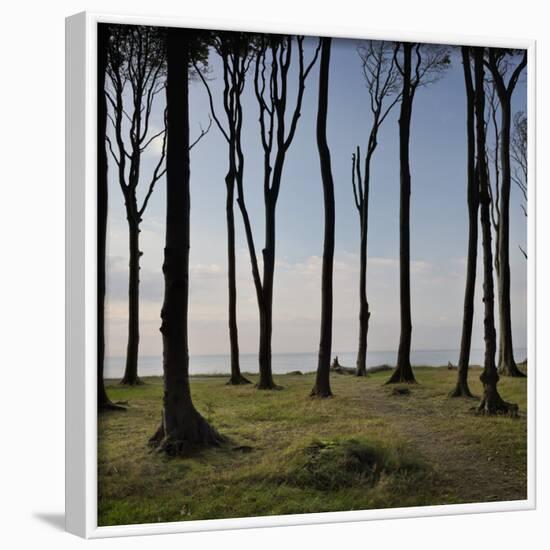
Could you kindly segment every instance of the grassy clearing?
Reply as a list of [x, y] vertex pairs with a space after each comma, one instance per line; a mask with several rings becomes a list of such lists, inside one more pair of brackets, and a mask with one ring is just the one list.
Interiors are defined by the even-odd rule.
[[[520, 405], [520, 419], [476, 417], [471, 410], [478, 401], [448, 398], [457, 373], [446, 369], [415, 368], [418, 384], [409, 386], [410, 395], [393, 394], [393, 387], [383, 385], [389, 374], [381, 371], [366, 378], [335, 374], [331, 379], [335, 398], [326, 400], [308, 398], [314, 375], [286, 375], [275, 378], [285, 391], [261, 392], [249, 386], [225, 386], [225, 377], [195, 377], [191, 385], [196, 406], [231, 442], [220, 449], [210, 449], [188, 458], [169, 459], [148, 449], [147, 440], [158, 425], [163, 387], [160, 378], [148, 378], [143, 386], [129, 388], [108, 383], [108, 392], [113, 400], [130, 402], [126, 413], [103, 413], [99, 420], [99, 525], [107, 525], [409, 506], [522, 499], [526, 498], [526, 380], [503, 378], [499, 385], [502, 398]], [[471, 369], [471, 390], [480, 396], [479, 369]]]

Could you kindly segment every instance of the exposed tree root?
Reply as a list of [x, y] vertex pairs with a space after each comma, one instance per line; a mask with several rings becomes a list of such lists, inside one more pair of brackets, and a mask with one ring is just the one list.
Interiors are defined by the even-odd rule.
[[133, 386], [137, 386], [145, 384], [144, 380], [143, 382], [139, 377], [133, 378], [129, 378], [125, 377], [118, 383], [121, 385]]
[[163, 421], [155, 433], [149, 440], [149, 445], [154, 448], [159, 452], [163, 452], [169, 456], [186, 456], [190, 454], [195, 450], [208, 447], [217, 447], [223, 444], [227, 440], [213, 428], [194, 408], [191, 414], [186, 416], [179, 426], [168, 435], [165, 430]]
[[518, 406], [507, 402], [503, 400], [498, 392], [497, 387], [499, 376], [496, 369], [493, 364], [492, 368], [485, 368], [480, 377], [480, 381], [482, 382], [484, 389], [482, 400], [477, 409], [477, 414], [484, 415], [505, 415], [513, 417], [518, 417]]
[[269, 383], [263, 382], [259, 382], [255, 384], [255, 388], [259, 390], [275, 390], [279, 391], [284, 389], [284, 387], [276, 384], [272, 381]]
[[242, 375], [241, 374], [237, 376], [232, 375], [228, 381], [227, 381], [226, 385], [241, 385], [252, 384], [252, 382]]
[[403, 366], [397, 366], [389, 380], [385, 384], [395, 384], [402, 383], [415, 384], [417, 383], [415, 378], [411, 367], [409, 366], [401, 367]]
[[310, 393], [310, 397], [315, 398], [321, 398], [321, 399], [334, 397], [330, 389], [318, 389], [316, 384], [311, 391]]
[[504, 376], [523, 378], [525, 378], [527, 375], [520, 370], [515, 363], [504, 363], [499, 366], [498, 371], [499, 375]]
[[462, 383], [458, 382], [454, 389], [454, 390], [449, 393], [449, 397], [455, 397], [476, 398], [471, 392], [467, 383], [467, 382]]
[[484, 397], [476, 410], [477, 415], [484, 415], [488, 416], [501, 415], [509, 416], [516, 419], [519, 416], [518, 405], [506, 402], [500, 397], [498, 393], [494, 393], [491, 398]]

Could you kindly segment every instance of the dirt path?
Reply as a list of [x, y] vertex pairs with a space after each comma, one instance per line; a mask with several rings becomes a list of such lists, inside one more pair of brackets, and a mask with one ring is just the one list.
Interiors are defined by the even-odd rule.
[[419, 384], [410, 387], [410, 395], [392, 395], [393, 387], [377, 388], [371, 388], [368, 398], [373, 409], [392, 424], [406, 443], [416, 450], [434, 468], [436, 484], [441, 489], [442, 503], [448, 503], [452, 494], [460, 495], [460, 502], [496, 501], [526, 499], [526, 463], [516, 456], [506, 437], [487, 437], [496, 423], [501, 424], [498, 429], [509, 428], [513, 433], [525, 428], [526, 417], [515, 420], [504, 418], [489, 418], [476, 416], [471, 409], [477, 404], [477, 400], [442, 398], [434, 402], [433, 395], [429, 395], [430, 389]]

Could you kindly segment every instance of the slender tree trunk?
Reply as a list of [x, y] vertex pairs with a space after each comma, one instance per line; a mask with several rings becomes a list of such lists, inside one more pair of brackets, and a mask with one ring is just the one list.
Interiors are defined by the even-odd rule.
[[[367, 376], [366, 362], [367, 348], [367, 340], [370, 316], [369, 306], [367, 298], [367, 249], [368, 227], [369, 192], [370, 182], [370, 163], [372, 155], [376, 146], [376, 138], [371, 135], [365, 163], [364, 185], [363, 194], [361, 201], [360, 223], [361, 227], [360, 250], [359, 305], [360, 305], [359, 320], [359, 339], [358, 352], [356, 364], [356, 376]], [[356, 162], [361, 162], [359, 158]]]
[[[367, 376], [366, 364], [367, 344], [367, 338], [370, 315], [366, 289], [367, 252], [367, 221], [362, 221], [360, 249], [360, 272], [359, 295], [360, 308], [359, 317], [359, 341], [357, 358], [356, 363], [356, 376]], [[368, 211], [368, 195], [365, 199], [367, 204], [364, 208]]]
[[160, 427], [150, 440], [150, 444], [159, 448], [170, 455], [186, 454], [194, 446], [214, 446], [222, 443], [222, 438], [197, 411], [192, 402], [189, 381], [188, 327], [190, 212], [189, 120], [188, 76], [189, 58], [189, 31], [170, 27], [167, 31], [167, 156], [166, 191], [167, 197], [166, 220], [166, 241], [163, 270], [165, 282], [165, 293], [161, 314], [162, 324], [164, 388], [163, 409]]
[[462, 53], [467, 103], [467, 195], [469, 222], [469, 229], [466, 282], [461, 342], [456, 387], [450, 396], [455, 397], [463, 396], [472, 397], [468, 384], [468, 372], [471, 348], [477, 262], [479, 193], [478, 180], [475, 168], [475, 122], [474, 118], [475, 112], [474, 94], [471, 71], [469, 47], [463, 46]]
[[106, 392], [104, 382], [105, 332], [105, 320], [106, 260], [106, 244], [108, 201], [108, 169], [106, 145], [107, 105], [105, 94], [105, 78], [107, 66], [109, 32], [106, 24], [98, 24], [97, 103], [97, 168], [98, 172], [97, 181], [97, 220], [98, 224], [97, 259], [97, 341], [98, 348], [97, 385], [98, 411], [124, 409], [112, 403]]
[[139, 249], [139, 223], [130, 217], [128, 218], [129, 228], [129, 278], [128, 297], [129, 301], [128, 330], [128, 337], [125, 372], [120, 384], [131, 385], [140, 385], [142, 382], [138, 376], [138, 365], [139, 343], [140, 336], [139, 331], [139, 287], [140, 257], [142, 253]]
[[228, 384], [235, 385], [247, 384], [251, 382], [241, 374], [240, 367], [237, 319], [236, 263], [235, 248], [234, 194], [235, 180], [234, 170], [230, 170], [226, 178], [226, 190], [227, 188], [226, 205], [227, 240], [228, 260], [228, 309], [231, 369], [231, 375]]
[[503, 363], [503, 338], [504, 332], [502, 327], [503, 323], [503, 320], [500, 316], [500, 298], [502, 294], [502, 282], [499, 257], [500, 257], [500, 220], [498, 225], [495, 230], [495, 257], [494, 259], [495, 273], [497, 285], [497, 294], [499, 302], [499, 329], [497, 337], [498, 338], [497, 357], [497, 366], [500, 367]]
[[275, 209], [276, 204], [272, 197], [266, 200], [265, 239], [265, 247], [262, 252], [263, 254], [263, 275], [262, 290], [263, 312], [260, 308], [259, 375], [260, 373], [259, 381], [257, 385], [257, 389], [276, 389], [272, 374], [272, 352], [271, 348], [272, 334], [273, 296], [273, 291], [275, 260], [275, 248], [276, 236]]
[[510, 153], [511, 112], [510, 99], [507, 94], [499, 94], [501, 106], [501, 153], [502, 177], [500, 199], [500, 214], [498, 252], [499, 258], [499, 311], [501, 354], [499, 366], [499, 373], [506, 376], [521, 377], [525, 376], [518, 368], [514, 359], [511, 321], [510, 278], [509, 244], [509, 217], [511, 182]]
[[316, 381], [310, 395], [324, 398], [332, 396], [330, 385], [330, 367], [332, 340], [333, 302], [333, 271], [335, 236], [335, 209], [334, 186], [331, 168], [330, 152], [327, 141], [326, 133], [328, 102], [328, 90], [331, 38], [322, 38], [319, 79], [319, 93], [316, 131], [323, 187], [324, 207], [325, 214], [323, 255], [322, 266], [322, 294], [320, 340]]
[[413, 97], [411, 91], [411, 57], [413, 44], [409, 43], [403, 43], [403, 90], [399, 123], [400, 177], [400, 225], [399, 229], [400, 245], [400, 314], [401, 330], [396, 369], [387, 383], [416, 382], [410, 361], [412, 330], [410, 294], [410, 203], [411, 183], [409, 153], [410, 129]]
[[497, 385], [499, 378], [495, 362], [496, 348], [496, 335], [494, 313], [494, 298], [493, 265], [491, 238], [490, 200], [489, 183], [487, 177], [487, 169], [485, 157], [485, 96], [484, 85], [483, 48], [474, 48], [475, 74], [476, 134], [478, 172], [480, 195], [480, 208], [482, 235], [484, 280], [483, 287], [485, 352], [484, 369], [480, 377], [483, 387], [483, 397], [478, 409], [481, 414], [500, 414], [504, 413], [517, 414], [517, 405], [512, 405], [503, 401], [498, 392]]

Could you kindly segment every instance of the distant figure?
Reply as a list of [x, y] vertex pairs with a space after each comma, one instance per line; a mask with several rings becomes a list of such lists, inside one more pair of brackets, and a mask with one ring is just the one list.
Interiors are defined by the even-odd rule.
[[335, 356], [335, 357], [331, 366], [332, 369], [336, 369], [341, 367], [341, 365], [339, 363], [338, 356]]
[[449, 361], [448, 364], [448, 370], [454, 370], [455, 368], [453, 364]]

